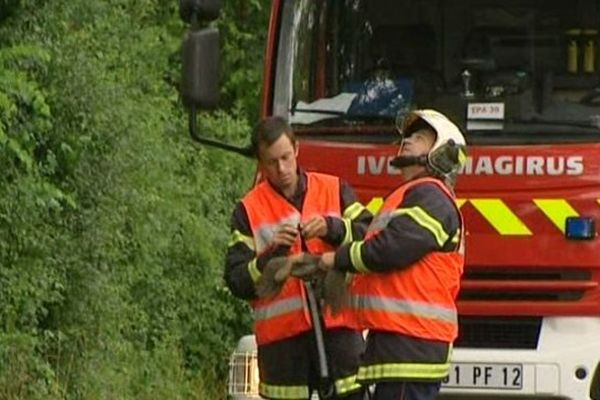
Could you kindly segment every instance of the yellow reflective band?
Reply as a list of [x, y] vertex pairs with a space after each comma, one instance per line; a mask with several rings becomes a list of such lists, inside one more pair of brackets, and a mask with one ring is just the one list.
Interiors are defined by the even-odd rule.
[[299, 386], [270, 385], [261, 382], [259, 385], [259, 393], [263, 396], [269, 398], [279, 399], [300, 400], [307, 399], [309, 395], [309, 390], [308, 386], [301, 385]]
[[339, 395], [343, 395], [350, 392], [355, 391], [361, 388], [360, 384], [356, 382], [357, 375], [353, 375], [345, 378], [335, 380], [336, 393]]
[[453, 343], [450, 343], [449, 345], [448, 352], [446, 360], [447, 363], [450, 363], [451, 357], [453, 350]]
[[399, 215], [406, 215], [412, 218], [417, 224], [431, 232], [439, 246], [442, 247], [450, 237], [445, 231], [441, 223], [429, 215], [426, 211], [419, 207], [412, 207], [410, 208], [402, 208], [394, 211], [394, 216]]
[[463, 165], [466, 162], [467, 158], [466, 152], [463, 149], [459, 149], [458, 154], [458, 158], [459, 164]]
[[245, 235], [244, 235], [238, 230], [234, 230], [234, 231], [228, 244], [228, 247], [231, 247], [235, 245], [240, 242], [246, 244], [247, 247], [254, 251], [255, 250], [253, 237]]
[[393, 217], [392, 212], [388, 211], [381, 211], [375, 215], [373, 219], [368, 227], [367, 232], [378, 231], [384, 229], [392, 218]]
[[450, 366], [449, 362], [444, 363], [395, 363], [360, 366], [357, 378], [360, 381], [370, 381], [386, 379], [442, 379], [448, 375]]
[[459, 209], [465, 204], [467, 200], [465, 199], [455, 199], [455, 202], [456, 204]]
[[370, 272], [368, 268], [365, 265], [362, 259], [361, 251], [364, 241], [359, 241], [351, 244], [350, 249], [350, 259], [352, 264], [356, 271], [363, 273], [367, 273]]
[[346, 244], [352, 242], [353, 238], [352, 231], [352, 227], [351, 220], [344, 218], [342, 220], [345, 228], [345, 232], [344, 237], [341, 244]]
[[532, 235], [532, 233], [529, 229], [506, 205], [501, 199], [469, 199], [471, 203], [492, 226], [502, 235]]
[[370, 200], [366, 207], [372, 214], [376, 214], [381, 208], [384, 202], [382, 197], [375, 197]]
[[579, 216], [579, 215], [566, 200], [560, 199], [533, 199], [534, 202], [563, 234], [565, 231], [565, 222], [567, 217], [574, 216]]
[[454, 236], [452, 237], [451, 242], [452, 243], [458, 243], [460, 239], [460, 229], [457, 229], [457, 230]]
[[354, 202], [344, 210], [343, 214], [343, 218], [346, 218], [352, 220], [356, 218], [366, 209], [362, 204], [358, 202]]
[[255, 258], [250, 262], [248, 264], [248, 270], [253, 282], [257, 282], [259, 278], [260, 278], [262, 274], [261, 273], [257, 266], [257, 258]]

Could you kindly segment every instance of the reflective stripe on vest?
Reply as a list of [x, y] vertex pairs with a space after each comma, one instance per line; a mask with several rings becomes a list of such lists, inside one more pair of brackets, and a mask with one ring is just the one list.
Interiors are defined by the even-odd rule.
[[282, 315], [288, 313], [300, 310], [303, 310], [304, 304], [302, 297], [291, 297], [285, 299], [273, 301], [261, 306], [255, 308], [253, 314], [256, 321], [268, 320]]
[[438, 306], [427, 303], [414, 301], [393, 299], [384, 297], [355, 295], [351, 297], [352, 306], [357, 309], [364, 310], [386, 311], [391, 313], [406, 314], [416, 317], [439, 320], [454, 324], [458, 323], [456, 310]]

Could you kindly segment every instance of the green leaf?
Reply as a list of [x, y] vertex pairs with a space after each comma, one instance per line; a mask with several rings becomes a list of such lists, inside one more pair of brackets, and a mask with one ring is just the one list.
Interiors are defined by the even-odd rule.
[[33, 164], [33, 160], [31, 156], [27, 152], [15, 139], [9, 138], [8, 141], [8, 147], [17, 158], [20, 162], [21, 161], [28, 171], [31, 170]]

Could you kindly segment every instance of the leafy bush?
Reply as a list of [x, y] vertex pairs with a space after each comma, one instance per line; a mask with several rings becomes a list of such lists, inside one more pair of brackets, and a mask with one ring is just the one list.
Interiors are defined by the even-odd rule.
[[[10, 2], [11, 13], [0, 17], [0, 190], [0, 398], [15, 399], [154, 399], [223, 398], [227, 357], [239, 336], [249, 331], [249, 314], [246, 305], [233, 299], [222, 285], [223, 252], [229, 235], [229, 216], [235, 202], [252, 183], [253, 161], [193, 145], [186, 136], [186, 117], [177, 96], [178, 52], [184, 25], [178, 20], [176, 3], [164, 1], [111, 0], [99, 3], [80, 0]], [[248, 80], [233, 74], [225, 86], [228, 112], [200, 116], [200, 126], [212, 135], [243, 144], [258, 109], [256, 89], [238, 102], [235, 95], [257, 84], [261, 73], [243, 62], [243, 56], [231, 54], [225, 68], [253, 70]], [[244, 38], [235, 37], [224, 47], [231, 53], [244, 46]], [[265, 11], [256, 3], [250, 3], [257, 22], [265, 20]], [[227, 19], [219, 23], [233, 30], [237, 22]], [[260, 45], [255, 36], [247, 34], [254, 47]], [[244, 30], [253, 27], [246, 19]]]

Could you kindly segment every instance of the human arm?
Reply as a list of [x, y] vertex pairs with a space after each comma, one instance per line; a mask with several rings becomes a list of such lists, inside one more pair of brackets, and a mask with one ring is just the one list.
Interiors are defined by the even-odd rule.
[[275, 234], [266, 250], [258, 256], [256, 252], [254, 239], [246, 211], [241, 201], [236, 206], [232, 216], [231, 227], [231, 238], [227, 250], [224, 276], [226, 284], [234, 296], [248, 300], [257, 298], [255, 284], [259, 279], [266, 264], [275, 257], [286, 256], [298, 233], [297, 228], [290, 225], [283, 225]]
[[340, 181], [340, 203], [342, 211], [341, 217], [327, 216], [321, 216], [315, 217], [303, 225], [302, 230], [303, 236], [307, 239], [314, 237], [321, 237], [326, 242], [334, 246], [338, 246], [345, 243], [360, 239], [363, 237], [372, 218], [372, 213], [360, 203], [353, 189], [345, 181]]
[[344, 271], [364, 273], [369, 272], [385, 272], [390, 270], [406, 268], [431, 252], [438, 251], [452, 251], [456, 249], [460, 232], [460, 218], [455, 206], [452, 201], [437, 185], [430, 183], [425, 183], [410, 189], [387, 225], [376, 235], [364, 241], [355, 241], [349, 244], [341, 246], [333, 255], [325, 255], [322, 260], [325, 267], [335, 266], [335, 268]]

